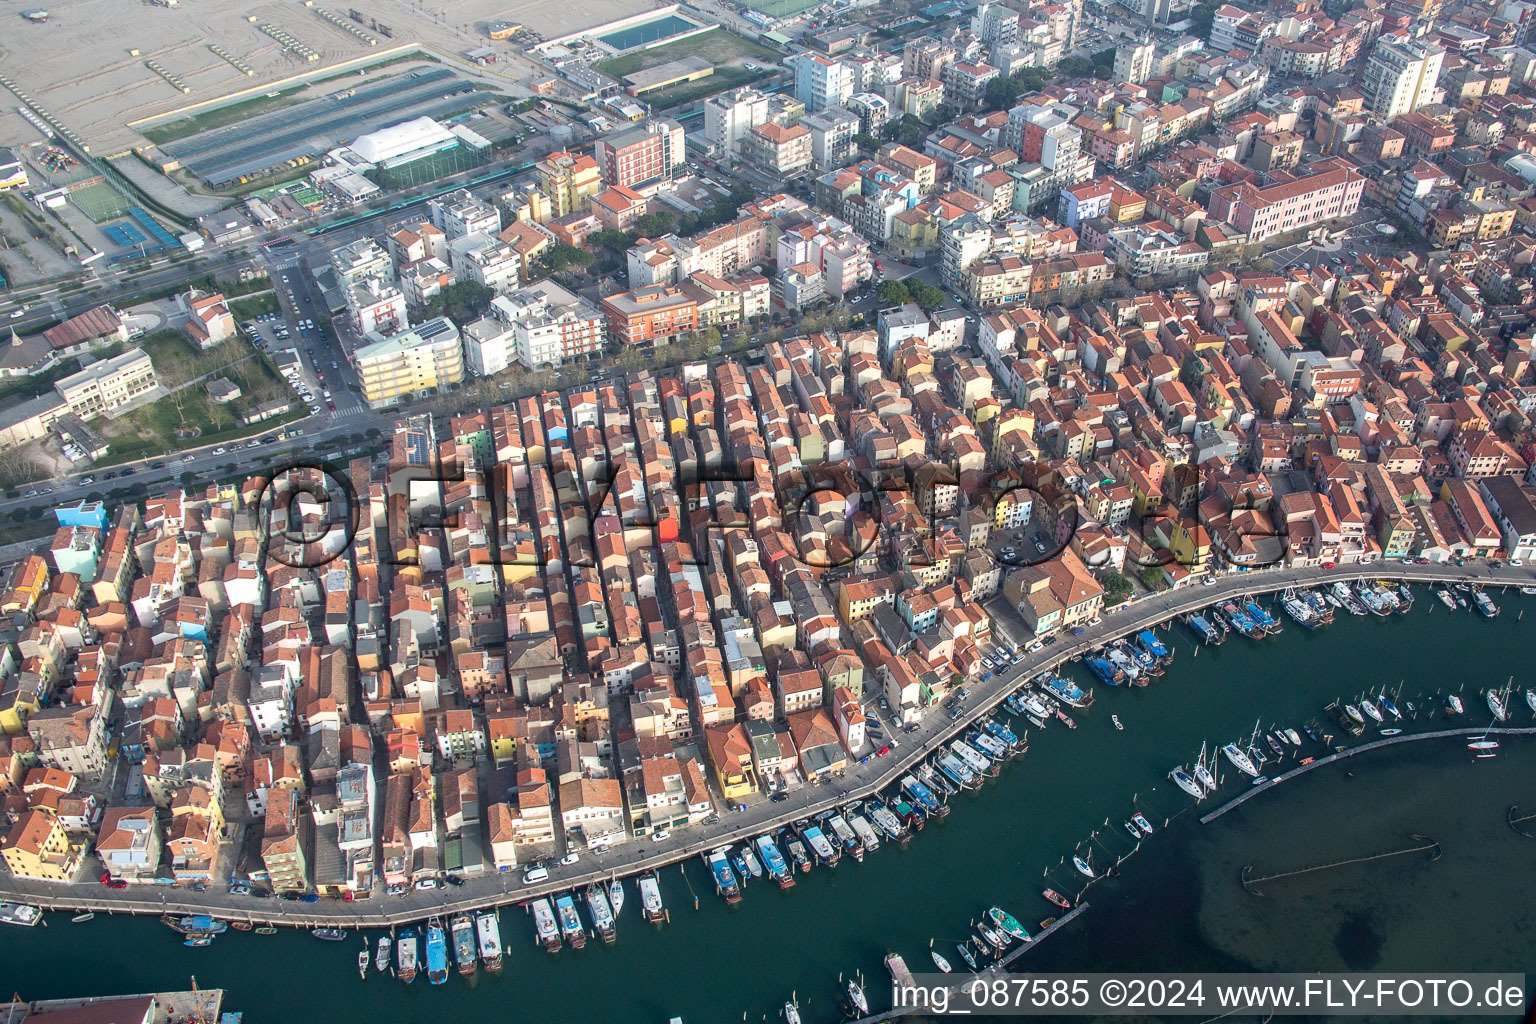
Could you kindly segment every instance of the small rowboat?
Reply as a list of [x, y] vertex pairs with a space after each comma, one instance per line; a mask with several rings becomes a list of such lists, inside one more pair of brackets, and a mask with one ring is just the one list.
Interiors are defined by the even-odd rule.
[[1053, 889], [1047, 888], [1042, 892], [1042, 896], [1050, 902], [1063, 909], [1071, 910], [1072, 906], [1072, 902]]

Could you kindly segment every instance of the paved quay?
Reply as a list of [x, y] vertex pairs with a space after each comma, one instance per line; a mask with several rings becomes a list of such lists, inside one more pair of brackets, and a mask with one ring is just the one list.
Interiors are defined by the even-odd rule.
[[550, 881], [523, 887], [518, 869], [469, 878], [463, 886], [348, 903], [331, 900], [309, 903], [231, 896], [217, 883], [201, 894], [177, 887], [134, 887], [117, 891], [87, 882], [64, 885], [0, 878], [0, 899], [33, 903], [52, 910], [142, 914], [205, 913], [223, 918], [298, 927], [384, 928], [417, 922], [431, 915], [515, 904], [533, 898], [673, 865], [720, 845], [748, 839], [793, 820], [834, 808], [890, 787], [945, 740], [969, 728], [1029, 678], [1120, 637], [1168, 622], [1177, 616], [1237, 595], [1271, 593], [1293, 586], [1310, 586], [1344, 580], [1385, 578], [1410, 582], [1471, 581], [1491, 587], [1536, 585], [1531, 567], [1379, 564], [1332, 568], [1279, 568], [1228, 575], [1210, 586], [1197, 585], [1152, 595], [1105, 614], [1079, 636], [1068, 635], [985, 682], [973, 682], [961, 717], [953, 722], [943, 713], [925, 715], [917, 732], [899, 735], [900, 744], [889, 755], [851, 766], [834, 785], [808, 786], [778, 804], [761, 797], [740, 812], [723, 812], [717, 826], [680, 828], [666, 841], [634, 840], [599, 855], [584, 852], [578, 865], [550, 868]]

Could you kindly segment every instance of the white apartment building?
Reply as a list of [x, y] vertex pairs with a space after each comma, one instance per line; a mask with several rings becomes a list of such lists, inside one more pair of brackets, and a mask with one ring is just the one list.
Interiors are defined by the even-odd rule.
[[754, 89], [742, 88], [710, 97], [705, 103], [705, 138], [720, 152], [734, 157], [740, 155], [744, 138], [750, 129], [769, 120], [769, 101], [766, 95]]
[[465, 188], [429, 201], [428, 208], [431, 223], [444, 233], [449, 242], [476, 232], [494, 235], [500, 231], [502, 226], [499, 211], [492, 205], [476, 198]]
[[371, 238], [363, 238], [331, 250], [330, 261], [342, 288], [348, 288], [367, 278], [380, 278], [388, 281], [394, 278], [394, 265], [388, 253]]
[[860, 130], [860, 118], [850, 111], [842, 108], [830, 108], [822, 112], [803, 116], [798, 123], [810, 131], [812, 162], [818, 169], [827, 170], [843, 166], [852, 158], [854, 137]]
[[355, 330], [362, 335], [370, 333], [389, 334], [407, 325], [408, 319], [406, 297], [402, 291], [386, 280], [375, 278], [368, 278], [352, 286], [346, 295], [349, 318]]
[[808, 112], [816, 112], [832, 107], [843, 107], [855, 91], [855, 73], [850, 66], [823, 56], [807, 53], [798, 53], [787, 59], [786, 64], [795, 71], [796, 98], [804, 104]]
[[457, 280], [469, 280], [499, 292], [517, 287], [521, 268], [521, 259], [514, 247], [482, 232], [475, 232], [457, 239], [449, 244], [450, 264]]
[[1419, 41], [1394, 41], [1383, 38], [1378, 40], [1367, 61], [1362, 77], [1360, 89], [1366, 99], [1366, 105], [1387, 121], [1435, 101], [1438, 79], [1446, 52], [1439, 46]]
[[602, 352], [606, 341], [606, 329], [602, 312], [595, 306], [551, 281], [545, 280], [503, 296], [499, 296], [492, 301], [492, 316], [511, 330], [505, 357], [507, 365], [515, 361], [530, 369], [545, 365], [558, 366], [567, 361], [593, 356]]

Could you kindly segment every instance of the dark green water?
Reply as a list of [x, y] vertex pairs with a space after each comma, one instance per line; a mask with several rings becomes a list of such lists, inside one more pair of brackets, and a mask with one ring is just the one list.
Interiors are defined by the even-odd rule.
[[[1455, 739], [1409, 744], [1330, 766], [1268, 791], [1209, 827], [1197, 824], [1189, 799], [1165, 780], [1171, 764], [1190, 761], [1202, 742], [1246, 738], [1256, 719], [1298, 727], [1330, 700], [1403, 681], [1403, 698], [1465, 685], [1471, 721], [1487, 722], [1478, 689], [1515, 675], [1517, 687], [1529, 683], [1531, 627], [1517, 620], [1521, 608], [1536, 614], [1536, 601], [1509, 594], [1497, 621], [1446, 611], [1425, 594], [1412, 614], [1386, 619], [1348, 618], [1313, 634], [1289, 624], [1284, 636], [1257, 644], [1238, 638], [1193, 657], [1194, 641], [1177, 626], [1170, 634], [1179, 656], [1167, 675], [1143, 690], [1097, 688], [1099, 702], [1071, 732], [1057, 724], [1032, 738], [1029, 753], [902, 849], [887, 844], [864, 862], [806, 874], [788, 894], [757, 881], [734, 912], [715, 899], [697, 862], [685, 866], [701, 906], [696, 913], [676, 865], [661, 876], [672, 924], [654, 932], [639, 920], [632, 885], [617, 944], [551, 957], [534, 949], [529, 919], [515, 906], [501, 912], [507, 966], [499, 977], [406, 987], [374, 972], [361, 983], [354, 964], [360, 940], [331, 945], [301, 934], [223, 936], [209, 949], [190, 950], [155, 920], [109, 919], [0, 933], [0, 960], [9, 985], [28, 998], [182, 988], [194, 973], [200, 986], [228, 989], [228, 1004], [254, 1021], [602, 1020], [622, 1024], [660, 1024], [676, 1014], [691, 1024], [770, 1019], [793, 990], [809, 1024], [837, 1021], [838, 972], [863, 971], [877, 1010], [886, 1004], [883, 955], [894, 948], [922, 972], [931, 937], [950, 960], [970, 921], [989, 904], [1002, 904], [1027, 924], [1056, 912], [1039, 894], [1047, 867], [1053, 887], [1075, 891], [1076, 875], [1057, 865], [1109, 817], [1093, 856], [1099, 865], [1131, 846], [1120, 825], [1136, 803], [1157, 825], [1176, 815], [1113, 879], [1090, 889], [1088, 912], [1020, 962], [1035, 970], [1307, 970], [1522, 969], [1536, 962], [1536, 930], [1528, 910], [1536, 893], [1535, 841], [1518, 837], [1504, 823], [1509, 804], [1536, 807], [1536, 744], [1507, 740], [1498, 758], [1475, 763]], [[1268, 884], [1264, 899], [1248, 895], [1237, 882], [1244, 864], [1263, 874], [1401, 847], [1410, 831], [1442, 841], [1440, 861], [1414, 855]], [[1512, 724], [1527, 724], [1531, 715], [1517, 695]]]

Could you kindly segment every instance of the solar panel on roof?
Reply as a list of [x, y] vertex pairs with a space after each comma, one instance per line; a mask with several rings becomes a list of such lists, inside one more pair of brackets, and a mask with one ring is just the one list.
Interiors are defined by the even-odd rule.
[[415, 328], [415, 332], [423, 339], [429, 339], [448, 332], [452, 329], [451, 323], [442, 318], [436, 318]]

